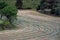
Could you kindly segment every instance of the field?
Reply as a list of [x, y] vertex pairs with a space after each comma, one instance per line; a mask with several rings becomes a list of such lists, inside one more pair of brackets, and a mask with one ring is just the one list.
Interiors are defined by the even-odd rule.
[[[0, 40], [60, 40], [60, 33], [59, 35], [60, 31], [60, 18], [58, 17], [54, 17], [46, 15], [41, 14], [35, 11], [29, 10], [19, 10], [17, 16], [18, 14], [17, 21], [16, 21], [18, 28], [19, 26], [19, 29], [13, 30], [8, 30], [0, 32]], [[40, 14], [40, 15], [39, 16], [39, 14]]]
[[[16, 14], [17, 15], [17, 20], [14, 20], [13, 24], [16, 25], [17, 28], [16, 29], [12, 29], [12, 30], [4, 30], [4, 31], [0, 31], [0, 40], [60, 40], [60, 17], [56, 17], [56, 16], [50, 16], [50, 15], [47, 15], [40, 12], [38, 12], [34, 10], [18, 10], [17, 14]], [[32, 9], [36, 9], [38, 7], [38, 5], [40, 5], [40, 0], [24, 0], [22, 1], [23, 2], [23, 6], [22, 6], [23, 8], [32, 8]], [[0, 2], [4, 1], [5, 2], [8, 3], [9, 5], [14, 6], [16, 5], [16, 2], [17, 0], [0, 0]], [[11, 18], [14, 15], [12, 13], [15, 13], [16, 11], [14, 11], [15, 9], [13, 10], [13, 12], [10, 11], [13, 9], [14, 7], [11, 8], [9, 7], [9, 9], [8, 9], [8, 7], [5, 8], [8, 9], [7, 12], [4, 12], [5, 10], [3, 12], [8, 14], [12, 14]], [[7, 26], [8, 28], [9, 26]], [[7, 16], [8, 17], [9, 15]], [[14, 19], [12, 18], [12, 19]], [[7, 23], [7, 24], [9, 24]], [[44, 7], [44, 6], [43, 6]], [[9, 11], [8, 11], [9, 10]], [[1, 13], [2, 14], [2, 13]], [[5, 20], [5, 19], [4, 19]]]

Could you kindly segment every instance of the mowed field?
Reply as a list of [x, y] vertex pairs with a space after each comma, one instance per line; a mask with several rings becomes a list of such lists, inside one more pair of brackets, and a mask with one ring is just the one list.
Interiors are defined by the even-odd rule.
[[60, 40], [60, 17], [56, 17], [50, 16], [43, 14], [40, 13], [35, 11], [29, 10], [18, 10], [18, 15], [17, 13], [18, 17], [17, 15], [17, 21], [15, 21], [16, 25], [18, 28], [19, 29], [13, 30], [9, 30], [1, 31], [0, 34], [0, 40]]

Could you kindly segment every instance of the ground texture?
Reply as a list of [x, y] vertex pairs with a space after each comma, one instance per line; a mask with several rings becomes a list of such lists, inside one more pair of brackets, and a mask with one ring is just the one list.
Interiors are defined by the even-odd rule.
[[18, 26], [16, 27], [20, 27], [18, 29], [14, 30], [9, 30], [1, 31], [0, 34], [0, 40], [60, 40], [60, 18], [58, 17], [54, 17], [42, 14], [35, 11], [29, 10], [19, 10], [17, 16], [18, 14], [17, 21], [14, 23]]

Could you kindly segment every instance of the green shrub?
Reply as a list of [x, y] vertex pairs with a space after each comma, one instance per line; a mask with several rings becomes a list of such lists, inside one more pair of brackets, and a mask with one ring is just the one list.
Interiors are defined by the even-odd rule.
[[4, 22], [5, 27], [6, 25], [10, 25], [10, 22], [8, 20]]
[[8, 6], [4, 8], [3, 9], [2, 13], [3, 11], [3, 16], [4, 14], [11, 23], [12, 19], [15, 19], [17, 15], [17, 10], [15, 6]]
[[[0, 16], [1, 14], [0, 23], [0, 29], [2, 30], [15, 28], [15, 26], [11, 23], [13, 23], [17, 16], [17, 8], [14, 6], [8, 5], [4, 2], [1, 2], [0, 5]], [[6, 17], [6, 20], [2, 18]]]
[[3, 24], [4, 21], [2, 20], [0, 20], [0, 25]]
[[60, 16], [60, 7], [57, 7], [55, 10], [55, 15], [56, 15]]
[[3, 29], [4, 28], [5, 29], [9, 29], [13, 28], [9, 21], [7, 19], [4, 23]]
[[7, 30], [15, 28], [16, 26], [10, 24], [10, 23], [7, 19], [6, 21], [0, 20], [0, 30]]
[[4, 24], [4, 21], [2, 20], [0, 20], [0, 30], [1, 30], [5, 29], [3, 28]]
[[8, 6], [8, 4], [4, 2], [0, 2], [0, 16], [1, 14], [0, 19], [2, 19], [2, 15], [3, 17], [2, 13], [3, 15], [2, 10], [2, 9], [7, 6]]
[[2, 9], [8, 5], [9, 4], [7, 4], [4, 2], [0, 2], [0, 9]]

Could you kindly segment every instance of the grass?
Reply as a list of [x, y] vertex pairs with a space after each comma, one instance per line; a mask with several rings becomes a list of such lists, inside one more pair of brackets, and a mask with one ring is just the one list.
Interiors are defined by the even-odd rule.
[[[40, 3], [40, 0], [23, 0], [23, 2], [22, 0], [23, 4], [22, 8], [29, 8], [36, 9]], [[9, 4], [10, 5], [15, 5], [17, 0], [0, 0], [0, 2], [3, 1]]]
[[39, 4], [40, 4], [40, 0], [32, 0], [34, 1], [30, 0], [23, 0], [23, 8], [29, 8], [36, 9]]
[[16, 0], [0, 0], [0, 2], [5, 2], [9, 4], [9, 5], [13, 5], [14, 6], [16, 2]]

